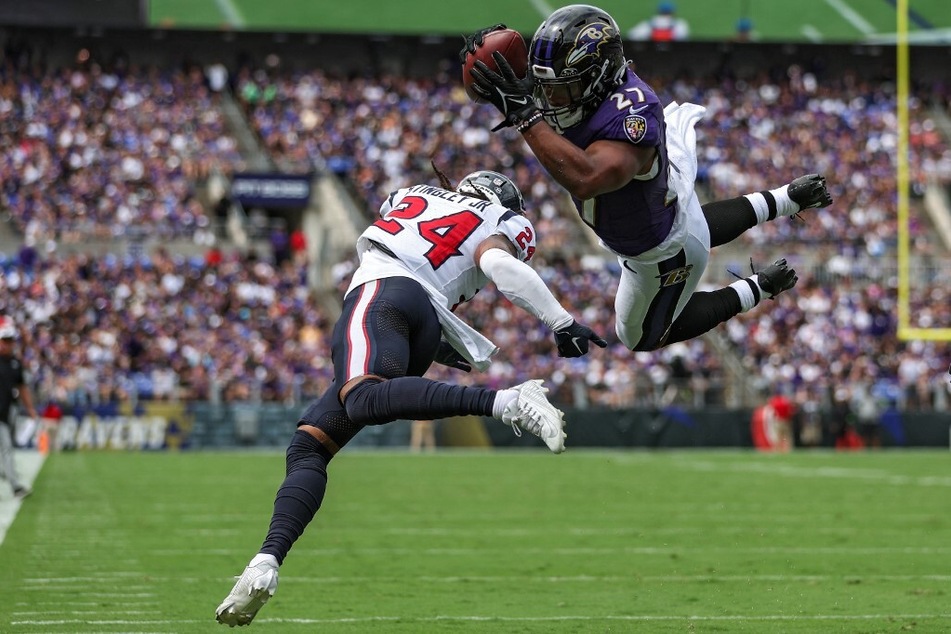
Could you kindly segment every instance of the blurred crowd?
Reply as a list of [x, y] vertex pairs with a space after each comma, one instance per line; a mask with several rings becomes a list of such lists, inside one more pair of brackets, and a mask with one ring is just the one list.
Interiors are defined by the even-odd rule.
[[0, 313], [12, 317], [20, 329], [23, 358], [36, 383], [36, 392], [64, 406], [93, 405], [131, 399], [176, 399], [296, 402], [325, 388], [332, 374], [327, 353], [329, 342], [327, 316], [306, 283], [304, 267], [290, 258], [281, 265], [252, 255], [226, 255], [212, 249], [206, 258], [186, 258], [159, 250], [149, 256], [81, 255], [41, 258], [28, 268], [15, 260], [2, 263]]
[[[796, 289], [717, 330], [725, 350], [702, 338], [646, 354], [625, 350], [613, 336], [613, 300], [618, 264], [595, 248], [559, 189], [513, 131], [488, 132], [498, 118], [492, 107], [470, 103], [452, 68], [434, 77], [331, 77], [318, 70], [239, 69], [228, 80], [252, 128], [283, 170], [305, 172], [326, 168], [347, 183], [369, 220], [392, 189], [419, 182], [437, 182], [430, 160], [455, 180], [476, 169], [496, 169], [513, 175], [526, 197], [540, 240], [535, 266], [566, 306], [611, 341], [609, 348], [576, 360], [557, 359], [548, 329], [486, 289], [459, 312], [496, 342], [502, 351], [487, 374], [468, 376], [434, 367], [435, 376], [504, 387], [531, 377], [548, 377], [561, 404], [622, 406], [682, 402], [700, 406], [727, 402], [733, 376], [723, 364], [734, 353], [754, 390], [824, 407], [862, 390], [905, 408], [945, 407], [949, 353], [943, 344], [897, 340], [894, 261], [896, 228], [894, 92], [891, 85], [850, 76], [821, 79], [795, 65], [780, 73], [744, 80], [725, 78], [655, 82], [666, 100], [703, 102], [709, 113], [699, 131], [701, 191], [709, 200], [777, 186], [800, 174], [816, 171], [826, 174], [837, 203], [797, 223], [769, 223], [744, 235], [746, 246], [785, 244], [789, 252], [809, 252]], [[208, 228], [210, 212], [196, 192], [207, 175], [243, 169], [244, 161], [223, 117], [219, 96], [225, 81], [196, 69], [101, 68], [93, 64], [45, 73], [0, 64], [0, 208], [29, 245], [53, 243], [51, 247], [6, 255], [0, 263], [0, 313], [14, 317], [22, 330], [22, 350], [42, 396], [68, 405], [128, 398], [299, 401], [318, 394], [330, 379], [328, 340], [333, 318], [306, 282], [306, 263], [269, 254], [210, 251], [203, 259], [163, 251], [134, 255], [59, 255], [55, 243], [121, 235], [132, 228], [159, 236], [196, 236]], [[930, 179], [951, 183], [951, 153], [921, 100], [912, 102], [911, 177], [917, 194]], [[938, 272], [927, 270], [913, 293], [913, 326], [951, 326], [951, 304]], [[923, 253], [939, 256], [939, 245], [921, 225], [912, 236]], [[353, 260], [341, 262], [335, 272], [340, 289], [346, 287]]]
[[412, 183], [438, 183], [432, 163], [455, 181], [478, 169], [493, 169], [511, 176], [531, 203], [536, 227], [554, 249], [572, 249], [579, 240], [586, 249], [588, 240], [579, 236], [577, 223], [566, 211], [563, 191], [550, 179], [519, 137], [512, 134], [494, 134], [489, 131], [498, 118], [490, 106], [474, 105], [467, 97], [453, 69], [430, 79], [394, 76], [345, 78], [329, 77], [319, 70], [280, 73], [244, 70], [236, 77], [236, 91], [248, 114], [249, 120], [268, 150], [281, 159], [286, 170], [310, 172], [320, 164], [344, 179], [370, 219], [392, 191]]
[[[644, 75], [659, 91], [662, 100], [705, 104], [708, 113], [698, 128], [699, 180], [705, 198], [716, 200], [782, 185], [800, 174], [823, 172], [834, 191], [837, 204], [803, 224], [771, 223], [741, 238], [748, 243], [804, 242], [819, 254], [834, 254], [845, 244], [877, 257], [896, 244], [897, 141], [896, 98], [893, 82], [861, 79], [853, 75], [820, 78], [795, 64], [782, 71], [741, 80], [731, 76], [667, 80]], [[237, 79], [238, 95], [255, 95], [253, 102], [242, 96], [252, 124], [271, 151], [287, 160], [288, 169], [309, 170], [322, 161], [349, 182], [372, 213], [392, 190], [409, 183], [434, 181], [430, 157], [446, 172], [460, 176], [482, 167], [512, 172], [545, 223], [539, 230], [560, 246], [578, 237], [562, 220], [566, 218], [564, 194], [544, 172], [515, 131], [488, 132], [498, 118], [492, 107], [471, 104], [452, 69], [431, 79], [393, 77], [344, 79], [328, 77], [319, 70], [277, 72], [244, 70]], [[916, 98], [910, 101], [910, 172], [912, 193], [920, 196], [928, 182], [951, 183], [951, 149], [936, 127], [930, 108], [937, 103], [951, 103], [940, 87], [921, 87], [928, 100]], [[916, 247], [934, 249], [923, 226], [915, 226]]]
[[[309, 287], [300, 261], [286, 260], [279, 266], [265, 258], [238, 254], [190, 259], [158, 251], [149, 256], [50, 256], [27, 268], [14, 259], [4, 262], [0, 311], [19, 323], [25, 363], [35, 378], [37, 393], [61, 404], [80, 405], [131, 399], [174, 399], [300, 402], [321, 392], [332, 378], [328, 355], [332, 318]], [[944, 407], [947, 397], [947, 349], [934, 342], [900, 342], [896, 336], [894, 291], [873, 282], [855, 284], [845, 277], [832, 285], [807, 272], [795, 290], [719, 328], [750, 373], [753, 388], [760, 394], [783, 393], [800, 402], [824, 406], [857, 390], [873, 390], [878, 398], [902, 408], [929, 409]], [[729, 376], [721, 353], [703, 338], [646, 353], [626, 350], [613, 335], [613, 294], [618, 274], [602, 257], [539, 255], [534, 265], [567, 307], [610, 340], [609, 348], [572, 361], [556, 358], [549, 329], [487, 288], [457, 312], [492, 338], [501, 350], [487, 373], [467, 375], [435, 366], [432, 375], [454, 381], [503, 387], [534, 377], [546, 377], [562, 403], [580, 406], [647, 406], [677, 402], [686, 406], [727, 405]], [[352, 266], [339, 269], [341, 287], [346, 285]]]
[[196, 183], [203, 182], [214, 169], [227, 174], [244, 166], [236, 142], [226, 128], [221, 110], [201, 68], [162, 69], [118, 63], [106, 69], [92, 62], [45, 73], [31, 65], [15, 65], [9, 57], [0, 64], [0, 208], [27, 243], [43, 246], [49, 243], [79, 243], [93, 239], [110, 240], [135, 235], [166, 238], [189, 237], [200, 243], [211, 242], [210, 213], [196, 194]]

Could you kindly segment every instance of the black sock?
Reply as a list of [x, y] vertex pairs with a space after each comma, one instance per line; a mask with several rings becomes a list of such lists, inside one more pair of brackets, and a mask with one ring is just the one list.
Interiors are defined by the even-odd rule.
[[400, 377], [384, 381], [366, 380], [356, 386], [347, 394], [345, 404], [348, 417], [357, 424], [368, 425], [384, 424], [398, 419], [419, 420], [430, 420], [469, 414], [491, 416], [496, 391], [483, 388], [453, 385], [420, 377]]
[[306, 432], [298, 430], [294, 435], [286, 453], [286, 476], [276, 495], [269, 531], [259, 552], [273, 555], [281, 565], [293, 544], [301, 535], [320, 507], [326, 491], [328, 458], [325, 450], [316, 439]]
[[721, 323], [735, 316], [741, 312], [741, 304], [737, 293], [730, 286], [715, 291], [705, 292], [695, 292], [690, 298], [678, 318], [673, 322], [668, 336], [665, 341], [665, 345], [694, 338], [710, 330]]
[[711, 240], [711, 247], [719, 246], [730, 242], [757, 224], [757, 217], [752, 204], [745, 196], [736, 198], [712, 202], [701, 206], [709, 228]]

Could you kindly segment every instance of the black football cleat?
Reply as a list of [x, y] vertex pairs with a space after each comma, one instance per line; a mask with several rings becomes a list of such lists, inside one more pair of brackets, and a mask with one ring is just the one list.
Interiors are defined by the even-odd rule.
[[826, 181], [824, 177], [818, 174], [809, 174], [797, 178], [788, 185], [787, 193], [790, 199], [798, 205], [801, 210], [812, 208], [822, 208], [830, 206], [833, 200], [826, 187]]

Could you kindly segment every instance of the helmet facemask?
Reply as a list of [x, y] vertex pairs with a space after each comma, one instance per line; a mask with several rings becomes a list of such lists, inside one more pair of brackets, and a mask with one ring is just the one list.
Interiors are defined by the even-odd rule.
[[579, 74], [556, 78], [553, 68], [533, 64], [532, 71], [535, 79], [534, 98], [536, 104], [550, 126], [560, 133], [578, 123], [597, 109], [607, 91], [605, 85], [605, 77], [610, 64], [610, 60], [605, 60], [600, 68], [595, 65], [590, 66]]

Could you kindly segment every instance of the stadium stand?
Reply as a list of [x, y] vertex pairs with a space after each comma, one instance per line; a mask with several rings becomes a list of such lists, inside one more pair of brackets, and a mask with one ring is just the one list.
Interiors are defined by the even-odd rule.
[[6, 57], [0, 73], [7, 97], [3, 102], [5, 135], [0, 174], [4, 186], [0, 203], [26, 243], [41, 245], [51, 240], [60, 243], [118, 239], [133, 231], [168, 239], [186, 236], [200, 243], [208, 243], [211, 220], [194, 187], [216, 170], [227, 174], [243, 166], [234, 139], [225, 129], [221, 112], [200, 68], [168, 68], [142, 67], [122, 61], [105, 67], [93, 60], [81, 59], [73, 66], [36, 72], [33, 66], [17, 67]]
[[[788, 393], [802, 405], [829, 407], [838, 392], [869, 381], [881, 398], [907, 408], [945, 408], [947, 393], [934, 378], [947, 369], [947, 352], [936, 344], [899, 342], [894, 334], [894, 266], [881, 257], [894, 250], [894, 95], [889, 82], [858, 74], [834, 81], [791, 63], [755, 76], [656, 81], [668, 98], [706, 103], [711, 111], [700, 136], [705, 197], [729, 196], [774, 184], [800, 172], [824, 171], [835, 189], [836, 205], [799, 223], [773, 223], [751, 232], [740, 248], [718, 254], [709, 275], [725, 276], [746, 266], [749, 256], [790, 255], [802, 272], [797, 292], [735, 321], [710, 337], [651, 353], [631, 353], [614, 340], [611, 298], [616, 272], [515, 134], [488, 134], [485, 124], [494, 114], [468, 102], [449, 66], [427, 78], [390, 72], [353, 74], [251, 63], [229, 66], [226, 81], [212, 65], [109, 66], [94, 58], [52, 69], [17, 63], [23, 56], [6, 54], [1, 68], [0, 119], [5, 131], [0, 206], [23, 245], [3, 258], [3, 310], [27, 325], [27, 361], [45, 398], [66, 403], [121, 399], [276, 400], [296, 403], [319, 392], [329, 378], [325, 340], [334, 312], [317, 302], [306, 268], [292, 261], [278, 267], [270, 252], [245, 251], [202, 237], [207, 258], [169, 252], [84, 254], [63, 247], [95, 237], [117, 238], [132, 228], [158, 236], [195, 238], [210, 227], [215, 200], [199, 195], [210, 174], [240, 171], [250, 158], [240, 153], [245, 124], [278, 167], [291, 173], [322, 170], [345, 183], [367, 222], [390, 190], [408, 182], [434, 180], [429, 158], [450, 175], [464, 174], [478, 166], [512, 172], [529, 200], [541, 238], [537, 268], [568, 307], [613, 341], [607, 352], [568, 362], [553, 356], [549, 333], [496, 303], [489, 288], [461, 311], [500, 345], [502, 352], [488, 375], [462, 379], [500, 385], [534, 376], [550, 376], [560, 402], [577, 406], [746, 404], [773, 392]], [[915, 103], [912, 172], [919, 194], [927, 183], [950, 181], [948, 144], [921, 98]], [[932, 266], [931, 284], [917, 291], [915, 314], [921, 325], [951, 324], [946, 292]], [[937, 259], [948, 255], [928, 226], [917, 226], [914, 240]], [[227, 113], [213, 82], [240, 106], [238, 118]], [[353, 264], [343, 259], [332, 272], [342, 286]], [[875, 358], [874, 376], [862, 358]], [[943, 95], [929, 85], [921, 94]]]

